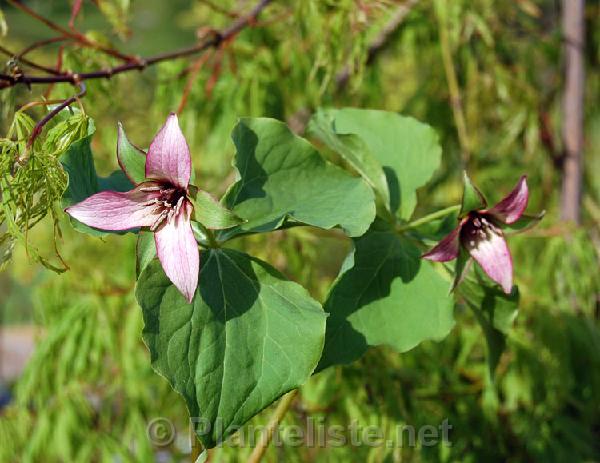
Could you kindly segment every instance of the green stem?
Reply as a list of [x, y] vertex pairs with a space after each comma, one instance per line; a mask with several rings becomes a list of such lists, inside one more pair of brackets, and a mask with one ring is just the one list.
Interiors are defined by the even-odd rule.
[[282, 397], [271, 417], [266, 428], [262, 434], [259, 441], [250, 456], [248, 460], [249, 463], [259, 463], [264, 455], [272, 439], [274, 433], [285, 415], [293, 402], [298, 392], [297, 388]]
[[453, 213], [459, 211], [462, 205], [454, 205], [435, 212], [409, 223], [396, 228], [396, 231], [403, 232], [417, 227]]
[[208, 246], [211, 248], [219, 248], [220, 246], [219, 242], [217, 240], [213, 231], [207, 228], [203, 225], [201, 223], [197, 222], [198, 226], [202, 231], [206, 237]]
[[216, 248], [220, 247], [219, 243], [218, 243], [212, 230], [208, 229], [206, 229], [206, 234], [210, 247], [215, 248]]

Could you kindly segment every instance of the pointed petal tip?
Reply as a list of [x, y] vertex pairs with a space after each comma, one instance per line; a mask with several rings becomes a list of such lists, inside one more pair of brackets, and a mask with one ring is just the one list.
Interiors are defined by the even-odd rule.
[[502, 288], [504, 293], [507, 295], [510, 295], [512, 292], [513, 285], [511, 281], [510, 285], [501, 285]]
[[529, 198], [529, 193], [526, 175], [522, 175], [513, 190], [492, 208], [487, 212], [500, 221], [510, 225], [517, 221], [523, 214], [527, 206]]
[[102, 191], [93, 195], [78, 203], [72, 205], [64, 210], [68, 215], [89, 226], [108, 231], [121, 231], [139, 227], [148, 226], [153, 224], [157, 216], [152, 207], [148, 207], [146, 203], [157, 195], [150, 193], [146, 193], [137, 188], [126, 192]]
[[194, 292], [190, 294], [191, 293], [184, 294], [185, 299], [186, 297], [187, 302], [191, 304], [193, 301], [195, 293], [195, 290]]
[[161, 180], [167, 180], [173, 184], [184, 189], [188, 187], [191, 174], [191, 158], [188, 144], [179, 125], [176, 113], [170, 113], [163, 125], [152, 141], [148, 150], [146, 164], [146, 177]]

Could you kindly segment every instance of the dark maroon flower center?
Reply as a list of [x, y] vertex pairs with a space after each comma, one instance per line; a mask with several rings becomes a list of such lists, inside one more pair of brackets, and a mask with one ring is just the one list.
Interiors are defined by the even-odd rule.
[[185, 203], [187, 200], [187, 194], [186, 190], [168, 183], [149, 182], [144, 184], [140, 187], [140, 191], [153, 195], [152, 199], [149, 199], [144, 205], [152, 208], [152, 213], [156, 214], [157, 217], [150, 229], [154, 231], [165, 222], [169, 222], [179, 215], [180, 211], [185, 210]]
[[170, 207], [176, 207], [178, 203], [183, 199], [180, 198], [186, 198], [186, 192], [184, 189], [167, 184], [162, 186], [161, 187], [159, 201]]
[[461, 229], [460, 238], [463, 244], [468, 248], [472, 248], [477, 246], [477, 243], [483, 240], [490, 239], [492, 234], [501, 234], [500, 230], [495, 223], [493, 218], [488, 214], [472, 211], [468, 215], [466, 220]]

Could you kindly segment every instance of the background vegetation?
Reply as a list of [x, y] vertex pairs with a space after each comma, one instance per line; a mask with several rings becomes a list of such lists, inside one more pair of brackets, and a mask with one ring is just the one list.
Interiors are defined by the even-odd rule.
[[[357, 422], [381, 426], [392, 439], [395, 426], [451, 423], [451, 446], [269, 448], [267, 461], [592, 461], [600, 459], [600, 115], [600, 82], [598, 76], [600, 18], [598, 1], [589, 1], [586, 8], [585, 170], [582, 220], [580, 226], [559, 221], [562, 142], [561, 101], [564, 63], [559, 4], [552, 0], [495, 1], [491, 0], [293, 0], [272, 2], [252, 27], [246, 29], [226, 47], [213, 51], [205, 63], [196, 56], [108, 79], [89, 81], [81, 108], [97, 122], [93, 148], [102, 176], [115, 169], [116, 121], [122, 121], [132, 142], [146, 146], [170, 110], [177, 110], [192, 151], [198, 185], [218, 196], [230, 181], [233, 146], [229, 136], [238, 116], [270, 116], [286, 121], [301, 133], [310, 114], [320, 106], [353, 106], [396, 111], [432, 124], [442, 139], [444, 165], [422, 195], [420, 215], [460, 201], [462, 170], [466, 168], [491, 200], [500, 199], [524, 172], [529, 176], [532, 210], [548, 210], [539, 228], [511, 239], [517, 285], [521, 291], [520, 311], [492, 381], [488, 374], [485, 339], [471, 312], [457, 304], [455, 329], [442, 343], [426, 342], [405, 355], [374, 348], [356, 364], [325, 370], [304, 386], [284, 422], [305, 425], [307, 416], [330, 423]], [[151, 370], [148, 352], [141, 340], [142, 318], [133, 296], [135, 237], [130, 235], [93, 239], [72, 229], [56, 201], [61, 192], [61, 169], [54, 159], [80, 134], [80, 126], [62, 127], [54, 120], [41, 138], [46, 156], [18, 181], [10, 201], [4, 188], [0, 216], [0, 249], [6, 268], [0, 275], [0, 324], [34, 324], [42, 328], [35, 352], [20, 379], [6, 386], [10, 401], [0, 412], [0, 461], [185, 461], [189, 459], [187, 414], [182, 400]], [[99, 43], [112, 43], [131, 54], [147, 55], [185, 46], [233, 21], [228, 12], [248, 11], [251, 1], [86, 1], [75, 25]], [[309, 288], [314, 297], [322, 301], [350, 244], [336, 232], [296, 229], [238, 241], [239, 245]], [[43, 106], [15, 113], [23, 104], [40, 100], [48, 88], [19, 86], [0, 90], [2, 148], [0, 183], [8, 180], [13, 164], [5, 159], [19, 147], [8, 142], [45, 115]], [[53, 35], [44, 25], [5, 2], [0, 2], [1, 45], [14, 51]], [[116, 60], [89, 48], [64, 47], [62, 69], [95, 70]], [[155, 448], [146, 433], [149, 421], [164, 416], [177, 425], [178, 437], [169, 447]], [[65, 1], [29, 1], [28, 6], [59, 24], [68, 24], [72, 5]], [[250, 449], [227, 447], [215, 450], [212, 461], [246, 461]], [[32, 60], [54, 67], [59, 43], [28, 54]], [[73, 87], [60, 83], [44, 95], [51, 100], [72, 96]], [[252, 422], [265, 424], [271, 411], [266, 410]], [[23, 219], [19, 207], [35, 211]]]

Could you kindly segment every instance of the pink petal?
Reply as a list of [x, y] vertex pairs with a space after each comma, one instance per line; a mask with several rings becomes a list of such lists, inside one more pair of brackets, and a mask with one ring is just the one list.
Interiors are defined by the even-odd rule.
[[188, 302], [192, 302], [198, 281], [199, 265], [199, 255], [198, 246], [191, 227], [190, 216], [192, 207], [188, 202], [184, 202], [182, 209], [174, 219], [166, 222], [155, 234], [155, 240], [158, 257], [167, 276], [185, 297]]
[[432, 261], [443, 262], [450, 261], [458, 257], [460, 244], [459, 239], [459, 234], [462, 227], [462, 223], [457, 227], [443, 239], [433, 248], [421, 257]]
[[490, 278], [501, 286], [506, 294], [510, 294], [513, 286], [513, 271], [512, 258], [504, 236], [500, 230], [495, 227], [487, 229], [486, 238], [473, 239], [463, 238], [463, 244], [472, 256], [479, 264], [485, 272]]
[[522, 176], [516, 186], [510, 193], [491, 209], [487, 212], [502, 222], [507, 224], [511, 224], [515, 222], [520, 218], [527, 206], [529, 195], [528, 188], [526, 180], [526, 176]]
[[148, 150], [146, 164], [145, 177], [160, 180], [166, 180], [178, 187], [186, 189], [189, 183], [191, 171], [191, 160], [189, 148], [182, 132], [179, 126], [177, 116], [171, 112], [166, 122], [152, 141]]
[[138, 188], [125, 192], [103, 191], [93, 195], [81, 202], [69, 207], [65, 211], [74, 218], [89, 226], [108, 231], [119, 231], [146, 226], [151, 226], [158, 217], [154, 207], [146, 204], [157, 196], [157, 192], [143, 192]]

